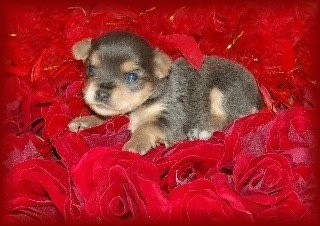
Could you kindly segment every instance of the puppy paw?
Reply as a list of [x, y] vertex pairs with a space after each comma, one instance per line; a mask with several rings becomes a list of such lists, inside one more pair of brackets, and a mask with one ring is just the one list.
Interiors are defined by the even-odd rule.
[[209, 130], [192, 129], [188, 132], [188, 134], [187, 135], [190, 141], [191, 140], [198, 140], [196, 139], [203, 140], [207, 140], [211, 138], [213, 132]]
[[69, 130], [73, 132], [77, 132], [93, 127], [102, 123], [103, 121], [103, 120], [98, 118], [95, 116], [84, 116], [82, 117], [78, 117], [72, 120], [68, 125]]
[[156, 142], [154, 142], [147, 138], [147, 137], [143, 139], [139, 138], [132, 137], [123, 147], [123, 150], [129, 151], [135, 153], [137, 153], [141, 155], [145, 155], [151, 149], [156, 147], [157, 146]]
[[69, 130], [73, 132], [78, 132], [83, 130], [89, 127], [89, 126], [88, 122], [81, 119], [81, 118], [77, 118], [73, 120], [68, 124], [68, 126]]

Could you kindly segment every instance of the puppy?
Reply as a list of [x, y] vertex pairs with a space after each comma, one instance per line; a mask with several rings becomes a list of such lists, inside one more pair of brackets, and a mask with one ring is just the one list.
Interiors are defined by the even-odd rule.
[[70, 131], [77, 131], [100, 124], [104, 121], [103, 117], [128, 114], [130, 119], [129, 128], [132, 133], [131, 139], [124, 145], [123, 149], [144, 155], [151, 149], [162, 143], [169, 146], [180, 140], [209, 139], [214, 131], [222, 130], [229, 123], [238, 118], [258, 111], [263, 105], [261, 96], [252, 75], [241, 65], [223, 58], [212, 56], [205, 58], [202, 68], [198, 72], [182, 57], [174, 61], [159, 49], [153, 48], [143, 38], [128, 32], [118, 31], [109, 33], [94, 39], [85, 39], [74, 44], [72, 51], [75, 59], [83, 61], [86, 67], [87, 81], [83, 92], [85, 101], [97, 115], [76, 118], [69, 125]]

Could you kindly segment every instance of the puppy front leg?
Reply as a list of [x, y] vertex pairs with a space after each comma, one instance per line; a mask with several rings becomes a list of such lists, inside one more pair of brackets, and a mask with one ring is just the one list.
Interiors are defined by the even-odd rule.
[[97, 115], [92, 115], [88, 116], [81, 116], [76, 118], [71, 121], [68, 125], [69, 130], [73, 132], [78, 132], [88, 128], [90, 128], [101, 124], [104, 123], [105, 119]]
[[142, 125], [135, 130], [132, 135], [130, 140], [123, 146], [123, 150], [125, 150], [133, 152], [138, 153], [141, 155], [145, 155], [151, 148], [155, 148], [159, 142], [163, 142], [165, 140], [165, 136], [161, 129], [159, 127], [152, 123], [148, 123], [143, 125]]

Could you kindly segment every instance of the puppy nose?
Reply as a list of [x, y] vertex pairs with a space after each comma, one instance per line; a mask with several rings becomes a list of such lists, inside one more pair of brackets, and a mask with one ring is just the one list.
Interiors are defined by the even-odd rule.
[[108, 100], [109, 96], [110, 95], [106, 92], [102, 90], [97, 90], [95, 93], [95, 99], [101, 102], [106, 102]]

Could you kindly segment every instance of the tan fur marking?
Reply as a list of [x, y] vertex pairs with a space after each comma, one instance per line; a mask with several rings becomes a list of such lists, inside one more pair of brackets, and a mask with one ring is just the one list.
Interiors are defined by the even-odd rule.
[[91, 49], [91, 40], [93, 39], [86, 39], [79, 41], [75, 43], [72, 47], [72, 51], [73, 55], [76, 60], [83, 60], [83, 61], [88, 57], [90, 49]]
[[95, 98], [94, 100], [95, 93], [98, 88], [97, 89], [97, 84], [95, 82], [89, 81], [88, 82], [85, 87], [84, 90], [84, 99], [85, 101], [88, 105], [95, 104]]
[[90, 57], [90, 62], [93, 66], [100, 67], [102, 65], [101, 60], [97, 52], [93, 52]]
[[214, 116], [212, 119], [212, 123], [214, 126], [214, 131], [222, 130], [225, 126], [226, 126], [227, 122], [225, 117], [218, 116]]
[[151, 123], [147, 123], [139, 127], [132, 135], [131, 139], [124, 145], [123, 149], [126, 150], [144, 155], [152, 148], [156, 148], [157, 144], [163, 142], [165, 138], [164, 134], [158, 127]]
[[160, 115], [161, 111], [165, 109], [164, 105], [160, 103], [156, 103], [150, 106], [144, 107], [142, 109], [138, 109], [138, 110], [130, 114], [130, 120], [129, 129], [133, 132], [139, 127], [144, 124], [148, 123], [155, 122], [158, 116]]
[[118, 85], [112, 92], [110, 102], [111, 107], [120, 111], [124, 114], [131, 111], [136, 109], [139, 106], [146, 100], [148, 99], [152, 92], [152, 88], [151, 84], [146, 84], [144, 88], [138, 91], [132, 91], [129, 89], [124, 85]]
[[210, 93], [210, 98], [211, 106], [210, 110], [212, 115], [221, 117], [222, 118], [226, 118], [226, 115], [222, 105], [223, 95], [221, 91], [217, 88], [213, 88]]
[[157, 49], [156, 49], [154, 53], [155, 55], [154, 59], [155, 67], [155, 74], [158, 78], [162, 78], [166, 77], [169, 73], [171, 68], [172, 61], [169, 56], [164, 53], [161, 51]]
[[155, 142], [161, 142], [163, 141], [165, 137], [163, 132], [156, 126], [152, 125], [150, 125], [142, 127], [144, 133], [148, 134], [152, 139]]
[[104, 123], [105, 119], [102, 118], [97, 116], [98, 115], [91, 115], [89, 116], [81, 116], [74, 119], [68, 124], [69, 130], [73, 132], [78, 132], [82, 130], [96, 126], [101, 124]]
[[96, 82], [92, 81], [89, 81], [84, 90], [84, 99], [85, 101], [90, 107], [94, 112], [102, 116], [112, 116], [117, 115], [122, 113], [117, 110], [115, 109], [111, 109], [108, 107], [103, 105], [95, 100], [95, 92], [96, 92], [98, 88]]
[[210, 93], [210, 100], [211, 104], [210, 111], [213, 117], [212, 118], [212, 123], [214, 126], [215, 130], [219, 130], [224, 128], [227, 122], [226, 115], [222, 105], [223, 95], [221, 91], [217, 88], [213, 88]]
[[130, 60], [126, 60], [128, 61], [124, 61], [120, 66], [120, 70], [124, 73], [132, 72], [133, 71], [139, 68], [134, 61]]
[[136, 109], [138, 107], [152, 94], [153, 88], [151, 84], [146, 84], [143, 89], [136, 91], [132, 91], [124, 85], [119, 84], [113, 89], [111, 94], [110, 99], [107, 103], [101, 103], [95, 100], [95, 93], [98, 88], [96, 82], [92, 81], [87, 84], [84, 90], [84, 97], [85, 101], [91, 108], [94, 111], [98, 114], [104, 116], [110, 116], [122, 114], [125, 114]]
[[157, 142], [162, 142], [160, 141], [164, 140], [164, 135], [162, 131], [156, 126], [152, 124], [147, 124], [142, 126], [137, 129], [133, 136], [141, 143], [141, 141], [147, 138], [149, 138], [150, 143], [151, 143], [153, 148], [155, 147]]

